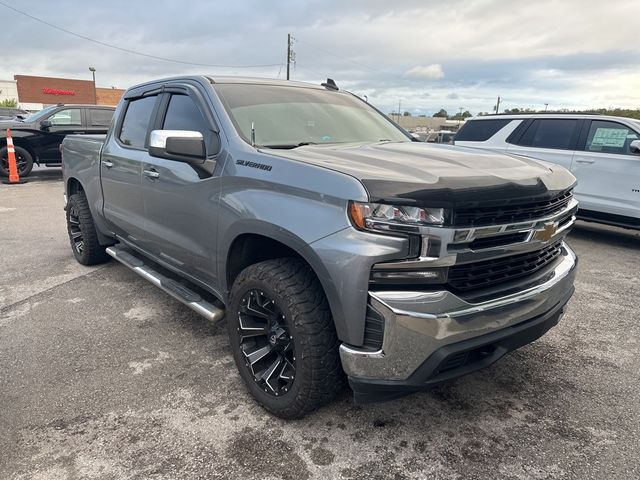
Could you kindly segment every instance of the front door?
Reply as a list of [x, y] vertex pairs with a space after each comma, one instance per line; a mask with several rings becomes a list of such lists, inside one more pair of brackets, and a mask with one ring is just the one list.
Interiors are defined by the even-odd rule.
[[[184, 271], [197, 280], [209, 285], [217, 285], [217, 270], [214, 255], [217, 234], [218, 204], [222, 186], [221, 178], [182, 162], [150, 157], [144, 163], [142, 177], [146, 226], [145, 246], [153, 254], [176, 268]], [[184, 94], [177, 93], [165, 94], [169, 96], [162, 105], [166, 105], [156, 125], [163, 130], [180, 130], [197, 131], [203, 134], [209, 155], [217, 153], [211, 151], [213, 131], [210, 118], [206, 114], [205, 107], [185, 89]]]
[[39, 154], [40, 160], [44, 162], [59, 163], [62, 157], [58, 148], [67, 134], [84, 133], [81, 108], [66, 108], [56, 112], [45, 119], [51, 122], [51, 126], [46, 131], [42, 132]]
[[632, 153], [629, 146], [632, 141], [640, 138], [640, 134], [623, 124], [614, 121], [592, 120], [582, 147], [574, 156], [571, 171], [579, 182], [575, 190], [580, 203], [580, 209], [592, 210], [630, 217], [640, 217], [640, 155]]

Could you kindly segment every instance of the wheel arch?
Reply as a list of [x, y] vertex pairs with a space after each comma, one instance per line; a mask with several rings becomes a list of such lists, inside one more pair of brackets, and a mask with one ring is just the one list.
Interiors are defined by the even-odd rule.
[[84, 188], [81, 183], [77, 178], [73, 177], [69, 177], [66, 182], [66, 192], [68, 196], [70, 196], [80, 192], [84, 192]]
[[274, 258], [289, 257], [299, 258], [307, 263], [318, 279], [328, 301], [338, 336], [341, 340], [347, 333], [341, 300], [336, 287], [328, 271], [324, 266], [321, 260], [309, 244], [293, 233], [274, 225], [259, 221], [252, 224], [250, 228], [243, 229], [227, 235], [224, 243], [223, 254], [219, 256], [220, 260], [219, 272], [224, 294], [226, 300], [234, 280], [243, 269], [253, 264]]

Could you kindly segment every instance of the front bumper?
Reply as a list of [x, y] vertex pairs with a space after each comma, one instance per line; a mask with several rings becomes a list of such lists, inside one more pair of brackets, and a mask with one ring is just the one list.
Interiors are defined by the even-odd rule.
[[370, 305], [384, 316], [384, 336], [381, 350], [375, 351], [356, 348], [343, 344], [340, 348], [342, 364], [358, 401], [363, 402], [390, 399], [473, 371], [493, 363], [509, 351], [531, 342], [542, 335], [558, 321], [572, 293], [577, 259], [571, 249], [563, 242], [563, 256], [543, 282], [512, 294], [480, 303], [470, 303], [447, 291], [425, 292], [393, 291], [369, 292]]

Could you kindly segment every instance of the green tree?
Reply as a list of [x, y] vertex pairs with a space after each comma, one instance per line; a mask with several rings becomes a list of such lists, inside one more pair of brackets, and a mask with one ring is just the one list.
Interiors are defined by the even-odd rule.
[[448, 114], [446, 110], [444, 109], [440, 109], [440, 110], [432, 115], [432, 117], [437, 118], [447, 118], [448, 116]]
[[16, 99], [5, 99], [1, 101], [0, 102], [0, 107], [15, 108], [18, 106], [18, 103]]
[[403, 114], [403, 116], [408, 117], [412, 116], [411, 112], [407, 111], [406, 110]]

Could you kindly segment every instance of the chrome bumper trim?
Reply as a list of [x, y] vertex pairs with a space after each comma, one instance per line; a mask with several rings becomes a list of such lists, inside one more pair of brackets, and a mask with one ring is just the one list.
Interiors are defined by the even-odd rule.
[[511, 295], [476, 304], [469, 303], [448, 291], [426, 292], [369, 292], [371, 305], [382, 314], [385, 320], [385, 330], [382, 349], [373, 352], [341, 344], [340, 351], [343, 367], [350, 377], [386, 380], [402, 380], [407, 378], [434, 352], [442, 346], [500, 330], [520, 323], [549, 311], [565, 298], [572, 289], [577, 261], [576, 256], [569, 247], [563, 244], [564, 258], [555, 268], [550, 279], [541, 284]]

